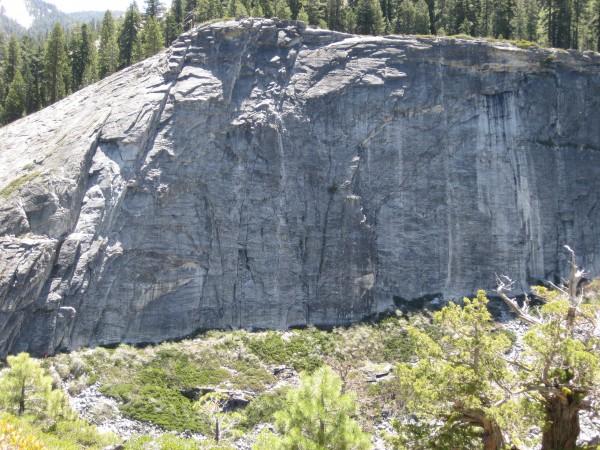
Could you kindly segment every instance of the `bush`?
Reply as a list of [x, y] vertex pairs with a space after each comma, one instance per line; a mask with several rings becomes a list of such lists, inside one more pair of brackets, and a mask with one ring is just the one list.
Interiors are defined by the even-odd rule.
[[245, 430], [250, 430], [257, 425], [261, 423], [269, 423], [274, 421], [274, 413], [284, 408], [285, 404], [285, 397], [288, 389], [280, 389], [274, 392], [265, 393], [258, 396], [252, 400], [244, 410], [244, 417], [240, 423], [238, 428]]
[[332, 354], [335, 347], [334, 342], [334, 338], [331, 333], [324, 332], [314, 328], [310, 328], [306, 330], [296, 330], [292, 332], [288, 339], [283, 339], [281, 333], [270, 331], [263, 336], [259, 337], [246, 338], [245, 342], [249, 349], [262, 360], [268, 363], [275, 364], [291, 364], [298, 371], [305, 370], [311, 372], [323, 365], [323, 356]]
[[131, 402], [121, 406], [121, 411], [128, 417], [147, 422], [151, 422], [168, 430], [184, 431], [189, 430], [193, 431], [206, 432], [193, 408], [193, 403], [181, 394], [173, 390], [158, 386], [145, 386]]

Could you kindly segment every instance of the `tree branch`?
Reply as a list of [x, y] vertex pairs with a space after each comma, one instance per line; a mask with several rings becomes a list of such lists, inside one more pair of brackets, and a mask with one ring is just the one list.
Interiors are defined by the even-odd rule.
[[496, 275], [497, 283], [498, 284], [496, 291], [500, 297], [518, 317], [521, 321], [534, 325], [541, 325], [542, 321], [528, 313], [528, 307], [526, 304], [522, 307], [519, 306], [516, 299], [512, 299], [506, 295], [505, 291], [510, 291], [514, 283], [511, 279], [504, 275], [500, 276]]

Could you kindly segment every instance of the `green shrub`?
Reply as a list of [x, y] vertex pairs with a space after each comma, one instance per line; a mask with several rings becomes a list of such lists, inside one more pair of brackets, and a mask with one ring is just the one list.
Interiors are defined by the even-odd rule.
[[242, 360], [229, 363], [229, 367], [236, 371], [236, 373], [231, 380], [232, 386], [237, 389], [255, 391], [257, 392], [265, 390], [266, 386], [267, 385], [275, 382], [275, 378], [266, 370], [256, 364], [253, 364], [246, 360]]
[[168, 430], [182, 431], [187, 430], [205, 432], [204, 428], [200, 422], [193, 408], [193, 402], [178, 392], [164, 387], [154, 386], [146, 386], [141, 389], [138, 396], [128, 403], [121, 406], [122, 413], [128, 417], [147, 422], [151, 422]]
[[240, 429], [248, 431], [258, 424], [263, 423], [270, 423], [274, 421], [274, 413], [284, 408], [286, 400], [285, 400], [287, 389], [280, 389], [274, 392], [265, 393], [258, 396], [250, 402], [243, 412], [244, 417], [238, 426]]
[[118, 384], [108, 383], [104, 383], [99, 387], [100, 392], [106, 395], [117, 399], [125, 403], [132, 401], [139, 386], [129, 382], [128, 383]]
[[270, 331], [262, 338], [251, 338], [246, 340], [246, 344], [254, 354], [255, 354], [262, 360], [268, 363], [277, 364], [283, 364], [288, 362], [290, 355], [288, 354], [286, 346], [281, 337], [280, 333]]
[[386, 361], [408, 361], [414, 354], [414, 349], [413, 345], [409, 339], [407, 333], [403, 330], [398, 333], [392, 334], [384, 338], [383, 345], [383, 356]]
[[298, 371], [304, 370], [312, 372], [323, 364], [323, 356], [330, 355], [334, 352], [335, 346], [334, 342], [335, 338], [332, 334], [312, 328], [305, 330], [297, 330], [293, 331], [288, 339], [283, 339], [281, 333], [271, 331], [267, 332], [264, 336], [247, 338], [245, 342], [249, 349], [262, 360], [268, 363], [292, 365]]

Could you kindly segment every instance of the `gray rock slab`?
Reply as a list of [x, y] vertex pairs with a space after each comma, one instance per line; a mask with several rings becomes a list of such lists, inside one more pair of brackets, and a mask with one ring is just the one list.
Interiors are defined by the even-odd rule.
[[600, 272], [600, 125], [600, 58], [599, 54], [519, 48], [512, 44], [441, 38], [361, 37], [309, 28], [295, 22], [250, 19], [205, 25], [182, 36], [172, 48], [89, 87], [40, 112], [0, 129], [0, 356], [19, 351], [43, 354], [101, 344], [154, 342], [182, 337], [203, 329], [282, 328], [312, 324], [321, 326], [344, 325], [430, 297], [456, 298], [494, 287], [496, 272], [516, 278], [521, 293], [540, 280], [558, 279], [568, 267], [562, 244], [571, 244], [592, 277]]

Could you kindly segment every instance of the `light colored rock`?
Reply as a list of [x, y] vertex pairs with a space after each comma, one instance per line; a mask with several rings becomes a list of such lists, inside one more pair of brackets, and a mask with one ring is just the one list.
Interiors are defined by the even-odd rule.
[[567, 264], [561, 245], [571, 244], [592, 276], [600, 273], [600, 126], [600, 56], [550, 50], [523, 50], [509, 44], [405, 37], [361, 37], [315, 29], [288, 22], [249, 19], [203, 26], [182, 36], [171, 49], [93, 85], [36, 114], [0, 129], [0, 189], [18, 185], [11, 194], [0, 199], [0, 355], [25, 350], [37, 354], [117, 342], [157, 342], [211, 328], [284, 328], [304, 324], [343, 325], [425, 298], [456, 297], [494, 286], [496, 272], [520, 281], [520, 291], [535, 281], [561, 276]]

